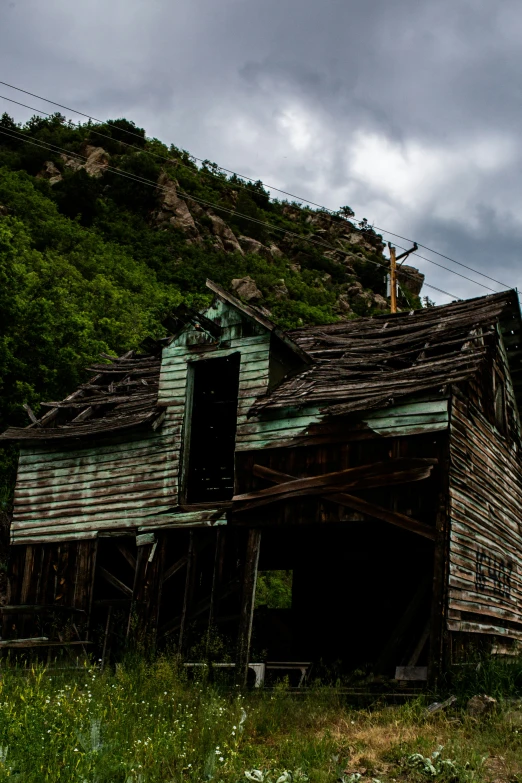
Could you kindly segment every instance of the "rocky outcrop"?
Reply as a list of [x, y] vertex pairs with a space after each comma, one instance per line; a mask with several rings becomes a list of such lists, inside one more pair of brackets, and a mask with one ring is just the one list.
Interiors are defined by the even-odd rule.
[[288, 298], [289, 292], [284, 279], [280, 279], [277, 284], [273, 288], [274, 296], [276, 300], [280, 300]]
[[91, 145], [87, 145], [84, 149], [82, 157], [61, 153], [60, 156], [63, 161], [65, 166], [73, 171], [84, 169], [89, 176], [97, 178], [101, 177], [104, 171], [109, 166], [109, 154], [101, 147], [95, 147]]
[[158, 178], [158, 185], [162, 188], [161, 195], [160, 210], [154, 214], [153, 219], [157, 225], [168, 224], [184, 233], [187, 238], [194, 239], [199, 239], [199, 233], [197, 229], [193, 218], [185, 201], [177, 195], [178, 182], [172, 179], [163, 171]]
[[387, 300], [383, 296], [379, 294], [373, 294], [373, 307], [381, 311], [385, 311], [389, 309], [389, 304]]
[[65, 167], [73, 171], [74, 172], [79, 170], [84, 167], [84, 165], [81, 158], [63, 153], [60, 153], [60, 157], [63, 162]]
[[101, 177], [104, 171], [109, 166], [109, 154], [101, 147], [96, 147], [89, 145], [87, 145], [84, 153], [87, 159], [83, 167], [90, 176], [98, 178]]
[[245, 253], [251, 253], [259, 255], [269, 261], [273, 261], [273, 256], [269, 248], [268, 248], [259, 241], [253, 238], [245, 236], [239, 236], [238, 240]]
[[338, 298], [336, 302], [336, 311], [341, 314], [345, 315], [353, 312], [348, 296], [345, 294], [341, 294]]
[[247, 302], [253, 302], [263, 298], [262, 292], [258, 288], [254, 280], [249, 276], [238, 279], [233, 279], [231, 282], [231, 287], [233, 292], [242, 299]]
[[55, 164], [51, 161], [45, 161], [41, 170], [36, 176], [37, 178], [41, 179], [45, 179], [49, 181], [52, 186], [62, 180], [62, 175], [60, 171]]
[[419, 270], [411, 266], [403, 265], [398, 268], [397, 277], [401, 287], [410, 293], [415, 296], [419, 296], [424, 283], [425, 277]]
[[232, 231], [222, 219], [209, 211], [208, 213], [212, 226], [212, 232], [217, 239], [217, 246], [228, 252], [237, 252], [244, 256], [243, 249]]

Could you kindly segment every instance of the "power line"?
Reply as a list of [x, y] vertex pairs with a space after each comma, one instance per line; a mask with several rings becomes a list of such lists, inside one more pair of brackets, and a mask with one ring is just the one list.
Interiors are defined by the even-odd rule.
[[[328, 243], [315, 240], [309, 237], [303, 236], [289, 230], [235, 211], [184, 192], [178, 189], [179, 194], [198, 203], [247, 220], [274, 231], [278, 231], [314, 245], [328, 249], [339, 251], [337, 247]], [[77, 153], [73, 153], [61, 147], [45, 142], [28, 139], [25, 133], [12, 130], [8, 131], [0, 129], [0, 134], [13, 138], [23, 140], [24, 142], [51, 152], [59, 151], [86, 161], [87, 157]], [[131, 180], [163, 191], [167, 191], [166, 187], [145, 178], [121, 170], [115, 167], [108, 166], [103, 169]], [[425, 282], [425, 286], [456, 300], [460, 298], [456, 295]], [[363, 259], [368, 263], [381, 267], [387, 271], [387, 265], [370, 259]], [[415, 280], [415, 276], [403, 271], [402, 275]]]
[[[113, 122], [107, 121], [105, 122], [93, 116], [84, 113], [0, 80], [0, 84], [29, 95], [102, 124], [113, 126]], [[460, 262], [421, 243], [416, 243], [421, 247], [446, 259], [505, 288], [512, 287], [487, 275], [474, 268]], [[489, 291], [496, 293], [495, 289], [474, 280], [428, 258], [417, 253], [417, 257], [442, 269], [458, 276]], [[311, 205], [315, 206], [337, 216], [338, 213], [325, 206], [272, 186], [266, 183], [262, 183], [265, 187]], [[413, 243], [413, 240], [377, 226], [371, 226], [377, 230]], [[2, 98], [48, 116], [53, 116], [49, 113], [39, 110], [4, 96], [0, 96]], [[255, 182], [253, 178], [246, 176], [220, 166], [220, 170], [241, 178]], [[147, 138], [130, 130], [114, 126], [120, 131], [136, 137], [142, 141]], [[151, 151], [145, 152], [170, 163], [171, 159]], [[103, 138], [114, 140], [110, 137], [91, 128], [93, 133]], [[232, 187], [239, 187], [250, 190], [238, 183], [225, 183]], [[191, 167], [177, 160], [178, 165], [192, 171]], [[205, 164], [207, 161], [191, 155], [193, 159]], [[134, 145], [119, 141], [122, 145], [137, 149]], [[217, 177], [216, 173], [206, 169], [209, 174]]]
[[[512, 287], [487, 275], [446, 255], [427, 246], [421, 243], [417, 243], [419, 247], [421, 247], [429, 251], [458, 265], [476, 273], [506, 288]], [[375, 225], [372, 227], [379, 231], [412, 243], [415, 241], [408, 238], [379, 227]], [[436, 264], [437, 263], [416, 253], [418, 257], [428, 261], [431, 263]], [[450, 271], [456, 274], [453, 270], [448, 270]], [[446, 266], [441, 268], [446, 269]]]

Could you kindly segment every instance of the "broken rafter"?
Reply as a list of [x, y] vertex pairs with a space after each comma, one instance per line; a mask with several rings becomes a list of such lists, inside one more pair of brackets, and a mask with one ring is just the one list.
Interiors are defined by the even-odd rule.
[[244, 511], [274, 502], [318, 494], [325, 495], [349, 489], [362, 489], [408, 483], [425, 479], [430, 475], [433, 467], [437, 460], [433, 459], [399, 458], [357, 467], [313, 477], [301, 478], [291, 478], [276, 486], [233, 497], [236, 511]]
[[[376, 518], [403, 529], [415, 533], [431, 540], [435, 540], [436, 532], [434, 528], [398, 512], [380, 506], [357, 497], [343, 493], [335, 493], [322, 496], [324, 499], [354, 510], [361, 512], [370, 517]], [[253, 470], [254, 475], [274, 482], [280, 485], [296, 479], [292, 476], [260, 465], [254, 465]]]

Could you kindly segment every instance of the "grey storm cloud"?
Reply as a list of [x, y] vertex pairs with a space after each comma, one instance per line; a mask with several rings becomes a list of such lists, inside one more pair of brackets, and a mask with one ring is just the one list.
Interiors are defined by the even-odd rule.
[[[521, 142], [522, 86], [522, 5], [514, 0], [436, 0], [169, 0], [0, 0], [0, 79], [101, 118], [126, 116], [147, 129], [147, 133], [217, 163], [335, 209], [346, 203], [377, 226], [417, 240], [510, 286], [522, 285], [519, 249], [522, 237]], [[488, 291], [419, 258], [417, 262], [431, 284], [461, 297], [479, 295]], [[421, 254], [498, 290], [500, 286], [423, 250]], [[2, 87], [0, 93], [48, 111], [49, 105]], [[0, 99], [0, 107], [22, 121], [32, 113]], [[448, 297], [426, 290], [438, 303]]]

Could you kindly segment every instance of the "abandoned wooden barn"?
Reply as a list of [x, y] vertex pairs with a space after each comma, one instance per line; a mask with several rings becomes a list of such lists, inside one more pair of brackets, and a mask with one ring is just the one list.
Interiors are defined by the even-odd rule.
[[[391, 676], [402, 665], [404, 678], [431, 674], [455, 659], [470, 639], [512, 646], [522, 639], [521, 438], [519, 412], [522, 390], [519, 305], [514, 290], [445, 306], [282, 332], [260, 311], [245, 305], [209, 281], [215, 301], [203, 314], [183, 310], [171, 322], [172, 336], [92, 367], [90, 380], [26, 428], [11, 428], [0, 437], [20, 444], [9, 566], [10, 596], [3, 610], [3, 646], [91, 645], [91, 649], [115, 650], [125, 636], [187, 652], [212, 627], [237, 655], [238, 677], [244, 682], [251, 654], [278, 661], [339, 661], [347, 669], [362, 665]], [[280, 570], [293, 573], [291, 608], [254, 607], [257, 572]]]

